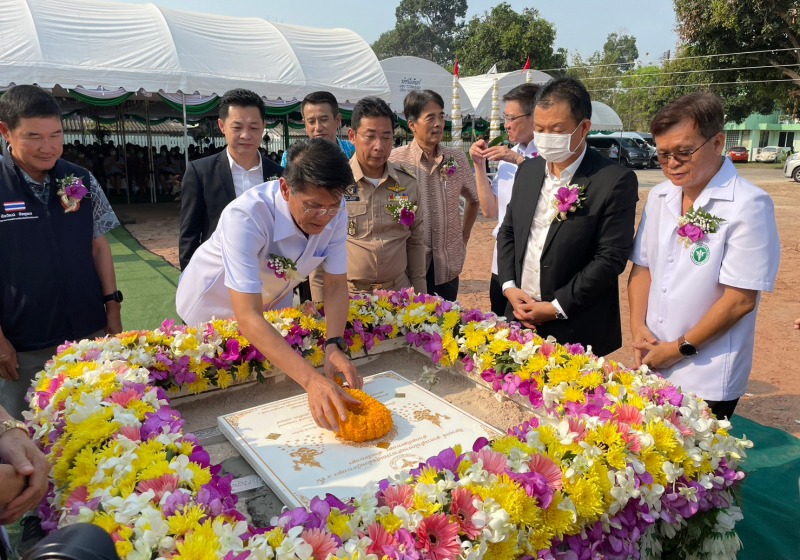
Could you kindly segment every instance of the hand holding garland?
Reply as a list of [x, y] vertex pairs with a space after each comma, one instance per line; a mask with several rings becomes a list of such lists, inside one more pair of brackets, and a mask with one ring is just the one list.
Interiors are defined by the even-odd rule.
[[[47, 458], [31, 440], [26, 429], [12, 428], [0, 433], [0, 462], [12, 469], [4, 468], [0, 473], [0, 524], [7, 524], [20, 518], [24, 513], [33, 509], [43, 500], [48, 490], [48, 478], [51, 466]], [[0, 406], [0, 422], [14, 419]]]

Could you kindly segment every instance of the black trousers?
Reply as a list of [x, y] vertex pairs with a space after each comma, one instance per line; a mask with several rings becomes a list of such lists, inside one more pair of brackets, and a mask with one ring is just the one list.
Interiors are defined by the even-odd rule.
[[508, 302], [507, 298], [503, 295], [502, 288], [497, 275], [493, 273], [491, 276], [489, 293], [491, 310], [496, 316], [505, 316]]
[[724, 401], [711, 401], [705, 400], [714, 415], [720, 420], [726, 418], [729, 420], [732, 418], [734, 410], [737, 405], [739, 398], [734, 400]]
[[433, 261], [431, 262], [426, 275], [427, 293], [433, 295], [437, 295], [449, 301], [456, 301], [459, 287], [459, 276], [442, 284], [435, 284], [435, 273]]
[[300, 302], [303, 303], [306, 301], [311, 301], [312, 299], [309, 279], [306, 279], [296, 286], [297, 293], [299, 297]]

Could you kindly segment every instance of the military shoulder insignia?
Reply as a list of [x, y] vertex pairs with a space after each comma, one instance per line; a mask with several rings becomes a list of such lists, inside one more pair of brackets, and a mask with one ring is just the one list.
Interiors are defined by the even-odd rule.
[[361, 199], [358, 195], [357, 186], [355, 185], [350, 185], [345, 191], [344, 195], [345, 201], [349, 202], [358, 201]]

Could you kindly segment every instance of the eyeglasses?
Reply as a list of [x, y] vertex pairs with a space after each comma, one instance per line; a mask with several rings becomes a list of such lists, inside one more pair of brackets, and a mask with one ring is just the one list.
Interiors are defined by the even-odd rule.
[[523, 113], [523, 114], [515, 116], [503, 115], [503, 117], [504, 121], [509, 122], [513, 122], [520, 118], [521, 118], [525, 116], [529, 116], [533, 113]]
[[666, 164], [670, 159], [674, 159], [679, 164], [684, 164], [690, 161], [695, 153], [699, 150], [710, 140], [716, 135], [706, 138], [705, 142], [693, 150], [689, 151], [665, 152], [657, 152], [656, 156], [660, 164]]
[[379, 142], [393, 142], [394, 138], [394, 133], [388, 133], [379, 135], [373, 134], [362, 134], [356, 131], [356, 134], [362, 137], [367, 144], [373, 144]]
[[[304, 210], [304, 214], [309, 215], [316, 218], [320, 218], [326, 215], [332, 217], [337, 215], [341, 209], [341, 206], [333, 208], [315, 207], [310, 207], [304, 202], [298, 198], [299, 201]], [[292, 190], [293, 194], [297, 195], [296, 191]]]

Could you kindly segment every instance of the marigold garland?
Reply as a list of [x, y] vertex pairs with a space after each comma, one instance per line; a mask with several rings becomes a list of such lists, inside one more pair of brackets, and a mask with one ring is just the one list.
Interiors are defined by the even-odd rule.
[[343, 388], [349, 395], [360, 402], [360, 407], [346, 402], [348, 414], [346, 420], [340, 423], [338, 436], [348, 441], [357, 442], [364, 442], [382, 437], [391, 431], [393, 424], [391, 411], [382, 403], [363, 391], [357, 389]]

